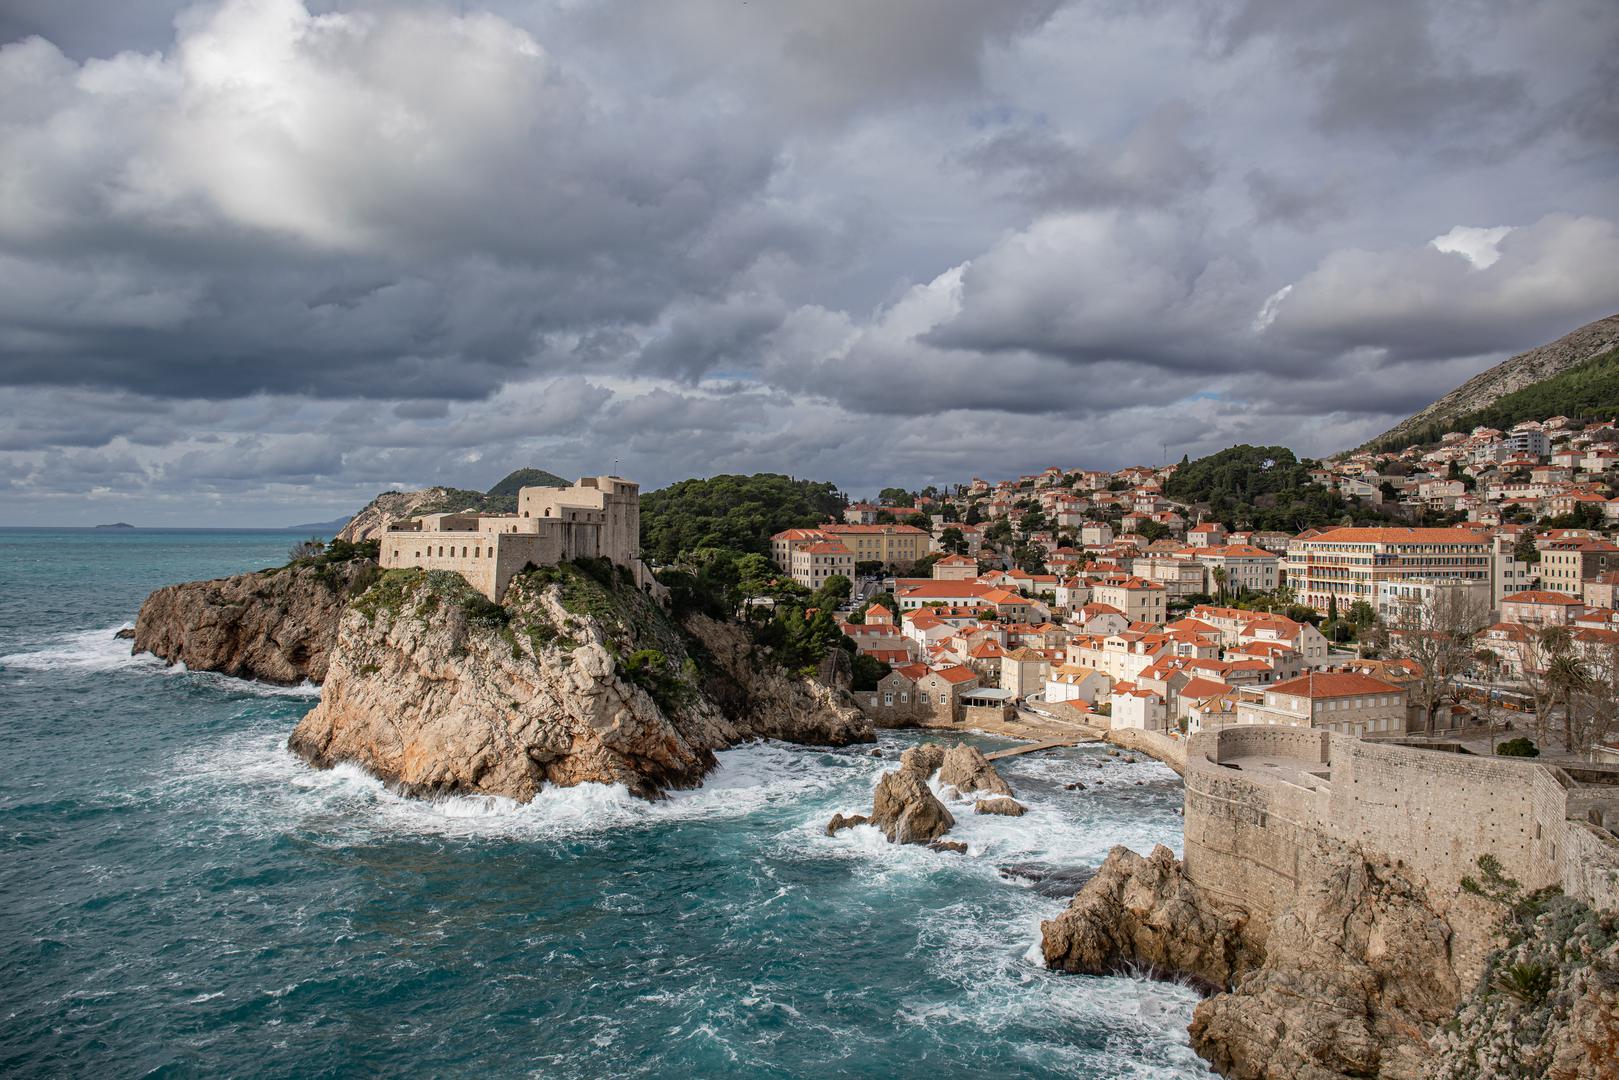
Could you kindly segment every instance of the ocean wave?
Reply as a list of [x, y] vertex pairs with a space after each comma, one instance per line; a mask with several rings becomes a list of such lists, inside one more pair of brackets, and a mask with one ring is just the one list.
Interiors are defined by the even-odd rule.
[[0, 666], [27, 671], [110, 671], [128, 668], [163, 668], [163, 662], [150, 654], [131, 655], [129, 641], [113, 636], [130, 625], [126, 623], [105, 628], [70, 632], [53, 636], [35, 648], [0, 656]]
[[184, 663], [169, 664], [150, 653], [133, 654], [128, 640], [115, 637], [117, 631], [129, 628], [129, 622], [115, 626], [63, 633], [49, 638], [38, 647], [0, 656], [0, 667], [21, 671], [89, 673], [131, 671], [147, 675], [189, 676], [194, 682], [227, 692], [266, 697], [318, 698], [321, 688], [307, 680], [297, 685], [285, 686], [228, 676], [221, 673], [189, 670]]

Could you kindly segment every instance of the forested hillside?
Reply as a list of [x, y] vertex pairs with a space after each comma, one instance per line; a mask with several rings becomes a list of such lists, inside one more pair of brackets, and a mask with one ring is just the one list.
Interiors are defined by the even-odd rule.
[[1269, 530], [1298, 531], [1308, 527], [1338, 523], [1352, 509], [1335, 493], [1310, 481], [1310, 464], [1298, 460], [1291, 450], [1282, 446], [1259, 447], [1242, 444], [1183, 465], [1165, 483], [1165, 494], [1178, 501], [1207, 505], [1210, 517], [1236, 527]]
[[1397, 450], [1409, 445], [1435, 442], [1448, 431], [1468, 431], [1480, 425], [1505, 430], [1524, 420], [1540, 420], [1559, 415], [1577, 419], [1608, 419], [1619, 415], [1619, 348], [1615, 348], [1544, 381], [1524, 387], [1502, 397], [1485, 407], [1452, 418], [1432, 421], [1402, 429], [1399, 435], [1386, 436], [1371, 446], [1377, 450]]
[[643, 495], [641, 505], [642, 548], [646, 558], [669, 563], [682, 554], [702, 548], [721, 547], [744, 552], [769, 554], [769, 537], [786, 528], [814, 526], [841, 512], [846, 502], [834, 485], [767, 473], [748, 475], [729, 474], [683, 481]]

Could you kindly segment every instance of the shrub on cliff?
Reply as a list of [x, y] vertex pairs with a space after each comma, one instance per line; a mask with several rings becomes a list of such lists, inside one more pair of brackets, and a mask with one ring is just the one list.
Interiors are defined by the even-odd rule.
[[1533, 741], [1526, 737], [1521, 736], [1499, 744], [1495, 749], [1498, 756], [1525, 757], [1531, 758], [1540, 756], [1540, 751]]

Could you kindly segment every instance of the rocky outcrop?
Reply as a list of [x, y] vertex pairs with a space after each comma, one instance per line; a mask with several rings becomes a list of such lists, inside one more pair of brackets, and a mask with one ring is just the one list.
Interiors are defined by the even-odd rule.
[[864, 815], [846, 815], [839, 813], [834, 815], [826, 827], [826, 835], [833, 836], [844, 829], [868, 823], [870, 819]]
[[1241, 973], [1257, 965], [1260, 953], [1246, 935], [1247, 913], [1214, 902], [1185, 876], [1182, 866], [1169, 849], [1159, 845], [1147, 859], [1122, 846], [1114, 847], [1100, 868], [1059, 917], [1042, 923], [1042, 950], [1047, 967], [1075, 973], [1104, 974], [1142, 967], [1167, 976], [1191, 979], [1208, 988], [1224, 989]]
[[1545, 913], [1507, 949], [1492, 955], [1474, 993], [1463, 1003], [1461, 989], [1476, 973], [1469, 942], [1508, 911], [1523, 912], [1526, 901], [1510, 907], [1469, 895], [1435, 897], [1401, 865], [1344, 845], [1300, 853], [1298, 895], [1262, 925], [1196, 886], [1169, 850], [1159, 846], [1148, 859], [1117, 847], [1061, 916], [1042, 925], [1042, 945], [1047, 966], [1073, 972], [1100, 973], [1145, 967], [1163, 976], [1192, 979], [1212, 993], [1196, 1009], [1190, 1029], [1193, 1047], [1223, 1075], [1248, 1080], [1343, 1080], [1352, 1076], [1391, 1080], [1459, 1080], [1488, 1075], [1541, 1076], [1572, 1080], [1609, 1076], [1619, 1045], [1619, 921], [1560, 898], [1541, 900]]
[[926, 775], [914, 769], [904, 767], [884, 774], [877, 785], [870, 820], [894, 843], [925, 844], [938, 839], [955, 824], [954, 818], [928, 787]]
[[1474, 989], [1463, 1001], [1453, 1023], [1444, 1025], [1434, 1041], [1437, 1056], [1427, 1075], [1434, 1080], [1466, 1080], [1483, 1075], [1548, 1077], [1552, 1080], [1599, 1080], [1619, 1073], [1619, 917], [1594, 911], [1571, 898], [1549, 894], [1515, 904], [1508, 944], [1490, 957]]
[[755, 646], [744, 627], [693, 614], [681, 626], [698, 652], [697, 679], [702, 693], [755, 738], [833, 745], [876, 741], [872, 725], [854, 705], [846, 690], [788, 672], [765, 651]]
[[899, 768], [882, 774], [874, 793], [872, 814], [849, 817], [836, 814], [826, 829], [829, 835], [850, 824], [869, 822], [881, 830], [892, 843], [929, 844], [937, 850], [966, 851], [966, 846], [938, 841], [956, 823], [953, 815], [933, 793], [928, 781], [961, 746], [948, 750], [939, 744], [925, 743], [905, 749], [901, 756]]
[[481, 509], [485, 497], [476, 492], [462, 492], [448, 487], [438, 486], [411, 492], [391, 491], [380, 494], [355, 515], [337, 534], [337, 539], [356, 543], [380, 538], [392, 522], [425, 513], [469, 509]]
[[325, 679], [342, 612], [348, 601], [375, 580], [378, 572], [374, 560], [356, 559], [343, 562], [299, 564], [222, 579], [172, 585], [153, 592], [142, 605], [134, 629], [134, 653], [151, 653], [171, 664], [183, 663], [189, 668], [286, 685]]
[[949, 793], [953, 789], [955, 798], [977, 792], [1010, 797], [1013, 793], [1011, 788], [987, 760], [978, 748], [964, 743], [958, 743], [943, 753], [938, 769], [940, 785]]
[[836, 745], [875, 739], [870, 724], [853, 711], [817, 708], [823, 693], [761, 663], [746, 674], [747, 707], [733, 713], [708, 696], [677, 626], [623, 575], [604, 564], [591, 569], [566, 563], [516, 577], [501, 606], [486, 601], [455, 574], [390, 570], [343, 615], [320, 703], [295, 727], [289, 747], [318, 767], [353, 761], [409, 794], [490, 794], [528, 801], [546, 784], [621, 783], [640, 796], [655, 797], [667, 788], [695, 786], [715, 764], [714, 751], [757, 737]]
[[1027, 812], [1027, 808], [1022, 804], [1011, 798], [1002, 796], [998, 796], [988, 799], [980, 799], [975, 802], [974, 813], [982, 815], [993, 815], [1013, 817], [1021, 817]]
[[1198, 1005], [1190, 1030], [1195, 1049], [1226, 1077], [1310, 1080], [1376, 1076], [1396, 1080], [1423, 1078], [1433, 1056], [1427, 1040], [1453, 1014], [1460, 996], [1460, 981], [1452, 965], [1451, 926], [1433, 907], [1423, 889], [1392, 864], [1349, 854], [1327, 876], [1307, 878], [1297, 902], [1271, 922], [1262, 965], [1238, 983], [1234, 992], [1213, 997]]

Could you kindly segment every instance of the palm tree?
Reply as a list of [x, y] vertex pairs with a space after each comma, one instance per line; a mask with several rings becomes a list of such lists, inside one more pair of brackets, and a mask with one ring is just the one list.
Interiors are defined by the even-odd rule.
[[1548, 664], [1545, 677], [1548, 683], [1553, 687], [1564, 708], [1564, 731], [1565, 751], [1574, 752], [1574, 697], [1591, 689], [1592, 677], [1584, 661], [1572, 651], [1563, 651], [1554, 656]]
[[1222, 567], [1217, 567], [1212, 571], [1212, 575], [1217, 587], [1217, 598], [1220, 603], [1224, 603], [1226, 585], [1228, 578], [1228, 571]]

